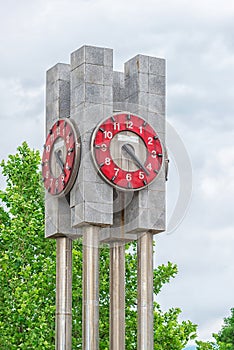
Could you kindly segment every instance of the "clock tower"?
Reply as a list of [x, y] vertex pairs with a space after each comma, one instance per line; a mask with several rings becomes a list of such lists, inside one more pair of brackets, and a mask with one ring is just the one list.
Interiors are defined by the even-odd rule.
[[137, 55], [125, 63], [123, 72], [113, 71], [113, 49], [90, 46], [83, 46], [71, 54], [70, 64], [58, 64], [47, 71], [46, 135], [42, 163], [42, 173], [46, 194], [46, 228], [45, 237], [57, 239], [56, 329], [56, 349], [71, 350], [71, 312], [72, 240], [82, 237], [83, 245], [83, 350], [99, 350], [99, 313], [98, 309], [99, 291], [99, 244], [108, 244], [110, 249], [110, 350], [124, 350], [125, 346], [125, 269], [125, 243], [137, 240], [138, 252], [138, 350], [153, 350], [153, 235], [165, 231], [165, 187], [168, 160], [165, 143], [165, 59], [142, 55]]

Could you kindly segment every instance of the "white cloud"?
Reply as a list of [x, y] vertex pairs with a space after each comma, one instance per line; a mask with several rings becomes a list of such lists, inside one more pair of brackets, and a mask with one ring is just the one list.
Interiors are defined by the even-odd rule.
[[233, 183], [234, 175], [234, 148], [230, 143], [230, 147], [225, 147], [217, 149], [212, 151], [212, 156], [207, 163], [203, 172], [205, 174], [202, 180], [201, 186], [201, 190], [204, 198], [208, 200], [219, 199], [219, 201], [224, 200], [231, 200], [234, 196], [234, 181]]
[[0, 115], [0, 119], [4, 119], [8, 118], [15, 119], [21, 116], [27, 116], [30, 114], [34, 114], [35, 110], [42, 107], [41, 104], [43, 102], [44, 92], [44, 86], [30, 87], [23, 86], [19, 79], [15, 79], [0, 79], [0, 94], [2, 99]]

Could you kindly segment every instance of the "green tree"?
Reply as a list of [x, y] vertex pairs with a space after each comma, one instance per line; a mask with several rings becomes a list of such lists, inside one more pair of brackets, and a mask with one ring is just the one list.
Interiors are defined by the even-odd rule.
[[[2, 172], [6, 179], [6, 187], [4, 191], [0, 191], [0, 253], [0, 349], [4, 350], [25, 349], [54, 349], [54, 340], [55, 290], [55, 241], [44, 239], [44, 195], [40, 178], [40, 155], [38, 151], [31, 150], [25, 142], [17, 149], [16, 155], [10, 155], [7, 161], [1, 163]], [[178, 322], [178, 316], [181, 311], [176, 308], [163, 312], [157, 303], [154, 303], [155, 350], [182, 350], [189, 340], [195, 338], [196, 326], [189, 321]], [[137, 262], [136, 243], [126, 246], [126, 349], [136, 349], [137, 316], [136, 312], [137, 294]], [[78, 239], [73, 245], [73, 349], [81, 349], [82, 327], [81, 311], [82, 297], [82, 242]], [[105, 350], [109, 349], [109, 249], [102, 247], [100, 258], [100, 349]], [[177, 266], [169, 262], [167, 265], [158, 266], [154, 272], [154, 293], [158, 294], [164, 285], [177, 274]]]
[[2, 171], [7, 183], [5, 191], [0, 191], [0, 197], [2, 204], [0, 212], [0, 287], [0, 349], [50, 349], [54, 336], [54, 324], [51, 316], [55, 310], [55, 283], [54, 242], [43, 240], [43, 228], [44, 214], [43, 197], [40, 184], [40, 173], [38, 169], [40, 161], [40, 155], [38, 151], [34, 152], [24, 143], [18, 150], [18, 154], [9, 156], [8, 162], [2, 162]]
[[231, 309], [231, 314], [228, 318], [224, 318], [224, 324], [218, 334], [213, 334], [213, 336], [215, 340], [214, 342], [205, 342], [197, 341], [198, 348], [196, 349], [201, 350], [230, 350], [234, 350], [234, 308]]
[[214, 336], [219, 346], [220, 350], [234, 350], [234, 308], [231, 309], [231, 314], [229, 317], [225, 318], [224, 319], [224, 324], [221, 329], [219, 333], [215, 335]]
[[196, 341], [197, 346], [197, 350], [211, 350], [218, 349], [217, 344], [213, 343], [215, 342], [210, 342]]

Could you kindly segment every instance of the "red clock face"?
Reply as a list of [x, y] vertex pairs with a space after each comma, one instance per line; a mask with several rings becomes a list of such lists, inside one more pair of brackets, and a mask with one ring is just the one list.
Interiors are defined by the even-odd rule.
[[45, 188], [51, 195], [58, 196], [65, 195], [68, 193], [72, 186], [76, 177], [78, 169], [80, 156], [80, 142], [77, 136], [76, 128], [70, 120], [66, 119], [59, 119], [52, 127], [49, 131], [44, 148], [42, 160], [42, 175]]
[[121, 190], [133, 191], [142, 189], [151, 183], [157, 176], [162, 165], [163, 155], [163, 149], [158, 136], [154, 129], [142, 118], [133, 114], [123, 112], [123, 113], [116, 114], [102, 122], [96, 129], [93, 134], [92, 141], [92, 151], [95, 164], [100, 174], [112, 185]]

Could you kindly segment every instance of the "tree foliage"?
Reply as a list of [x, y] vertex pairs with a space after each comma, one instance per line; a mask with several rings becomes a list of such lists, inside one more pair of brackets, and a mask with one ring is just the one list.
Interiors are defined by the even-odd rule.
[[196, 349], [201, 350], [234, 350], [234, 308], [231, 309], [231, 314], [228, 318], [224, 318], [224, 324], [218, 334], [213, 334], [213, 336], [215, 340], [214, 342], [205, 342], [197, 341], [198, 348]]
[[[42, 189], [40, 169], [40, 155], [38, 151], [31, 150], [25, 142], [17, 150], [16, 155], [10, 155], [7, 161], [1, 163], [2, 172], [6, 179], [6, 187], [4, 191], [0, 191], [0, 248], [1, 252], [0, 261], [0, 349], [4, 350], [25, 349], [54, 349], [55, 282], [55, 241], [44, 239], [44, 194]], [[159, 305], [154, 303], [154, 338], [155, 342], [154, 349], [159, 350], [182, 350], [189, 340], [195, 338], [196, 326], [189, 321], [178, 322], [178, 317], [181, 311], [175, 307], [163, 313]], [[137, 297], [137, 261], [136, 244], [132, 243], [130, 250], [126, 245], [126, 349], [136, 349], [137, 317], [136, 311]], [[82, 242], [78, 239], [73, 245], [73, 349], [81, 349], [82, 329], [82, 320], [81, 316], [82, 304]], [[102, 247], [100, 257], [100, 349], [105, 350], [109, 349], [109, 249]], [[177, 273], [177, 266], [169, 262], [167, 265], [158, 266], [154, 271], [154, 293], [158, 294], [163, 286], [171, 280]]]
[[224, 324], [220, 332], [216, 335], [215, 336], [217, 342], [220, 347], [220, 350], [224, 350], [222, 349], [229, 350], [234, 350], [234, 308], [232, 308], [231, 311], [231, 315], [228, 317], [224, 319]]
[[55, 310], [55, 285], [54, 242], [43, 239], [44, 225], [43, 227], [44, 217], [43, 197], [40, 184], [40, 174], [38, 167], [40, 160], [40, 154], [29, 149], [25, 142], [18, 150], [17, 154], [9, 157], [8, 161], [1, 163], [3, 174], [6, 178], [7, 183], [5, 191], [0, 191], [0, 197], [2, 204], [0, 215], [0, 249], [1, 253], [0, 260], [0, 349], [50, 349], [54, 336], [54, 326], [51, 316]]

